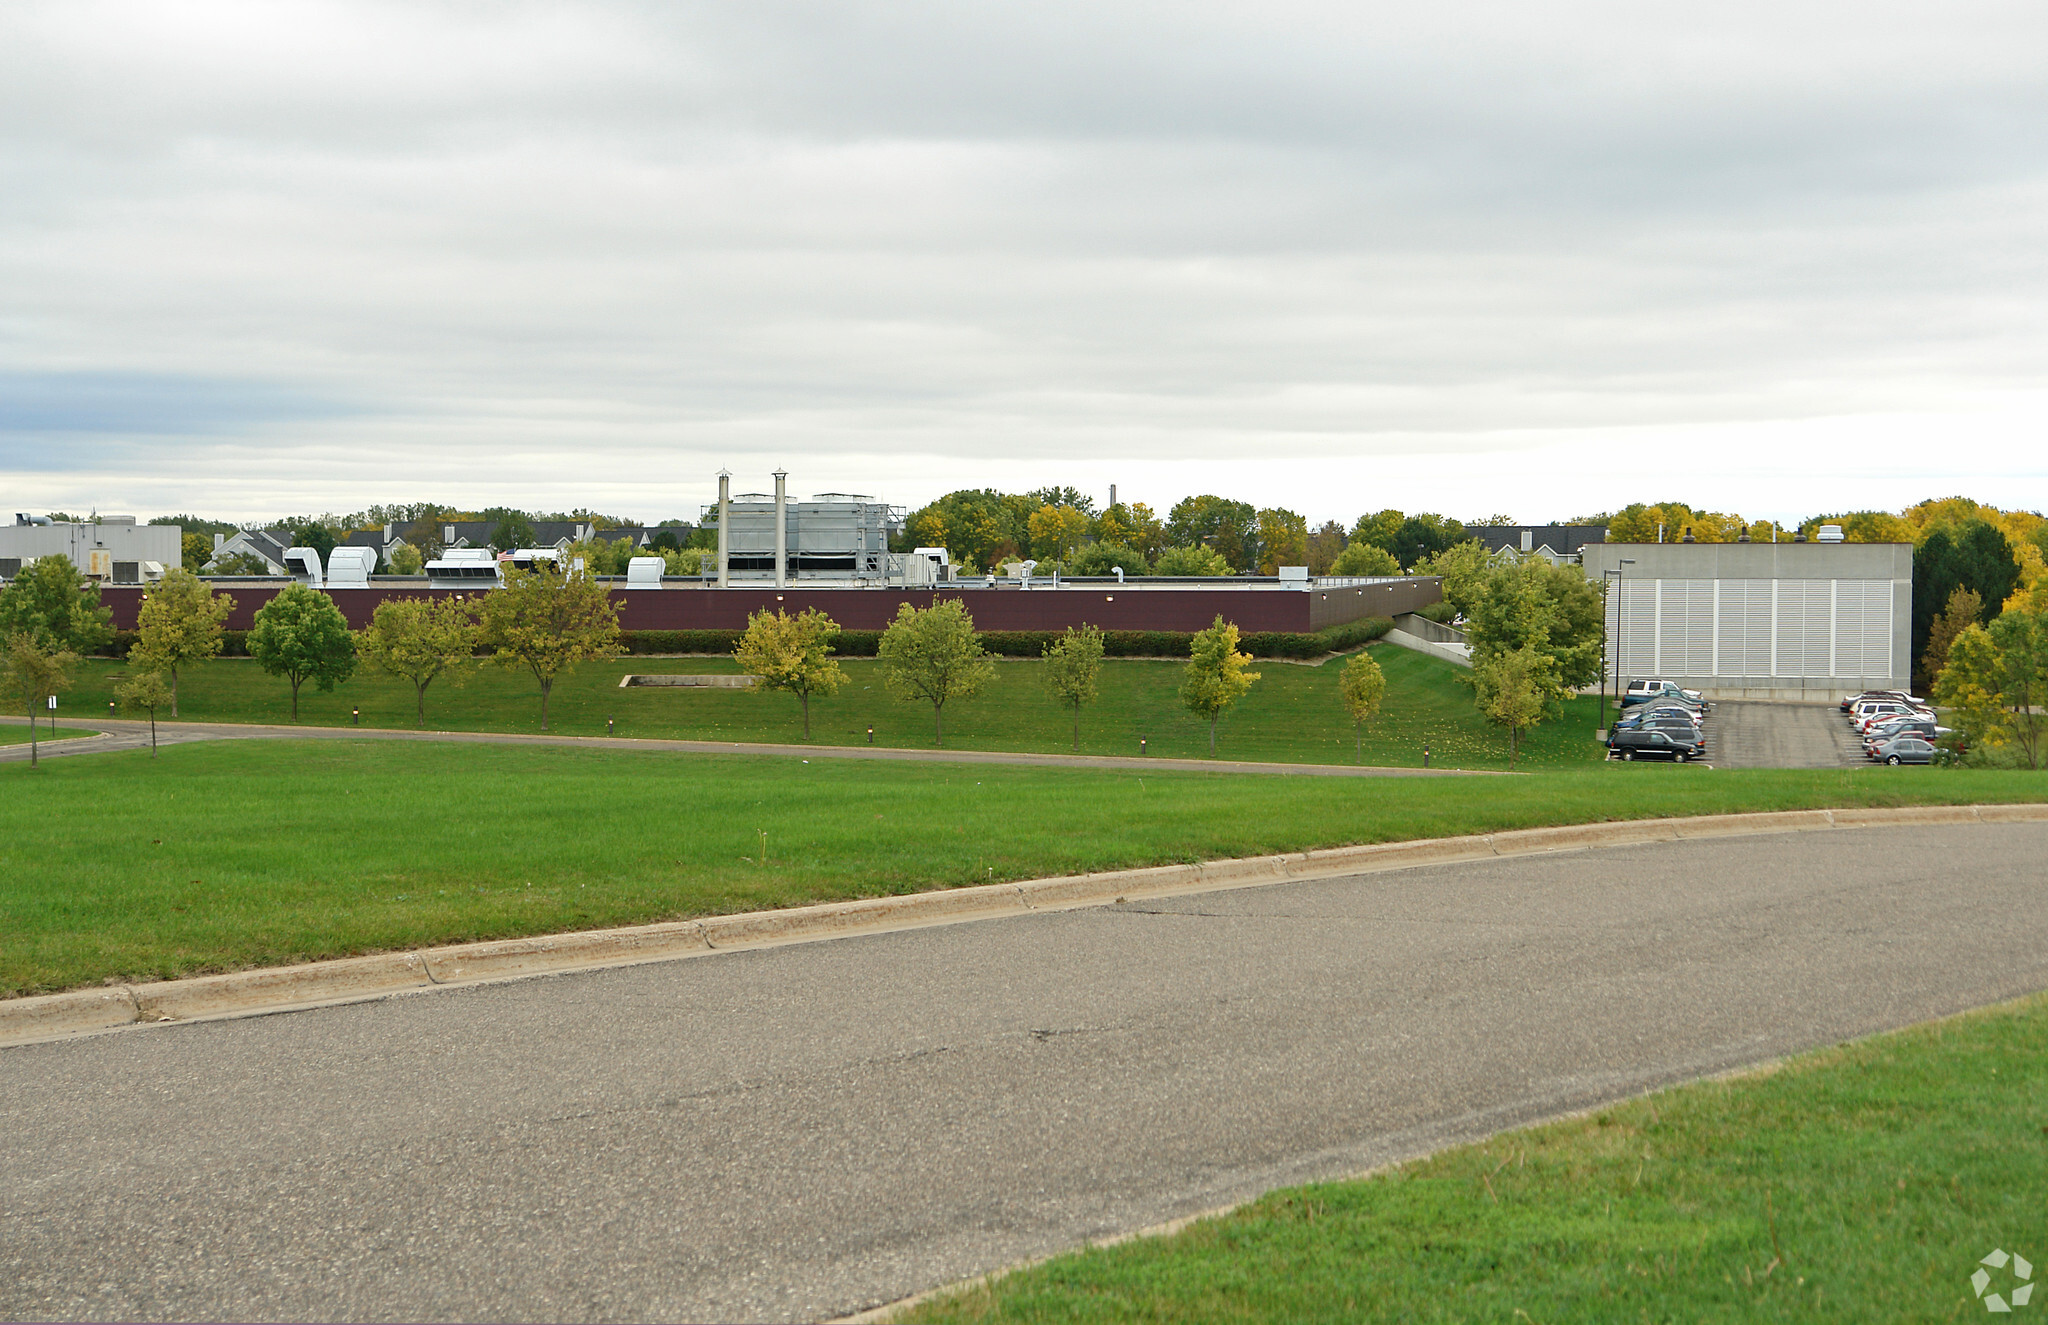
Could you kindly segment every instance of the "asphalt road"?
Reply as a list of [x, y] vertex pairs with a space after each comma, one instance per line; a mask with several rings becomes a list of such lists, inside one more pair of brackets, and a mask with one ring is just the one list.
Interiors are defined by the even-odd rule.
[[1643, 1089], [2048, 987], [2047, 824], [1861, 830], [1682, 843], [1431, 868], [982, 922], [0, 1050], [0, 1314], [13, 1318], [799, 1319], [852, 1311], [958, 1278], [1248, 1197], [1276, 1185], [1349, 1172]]

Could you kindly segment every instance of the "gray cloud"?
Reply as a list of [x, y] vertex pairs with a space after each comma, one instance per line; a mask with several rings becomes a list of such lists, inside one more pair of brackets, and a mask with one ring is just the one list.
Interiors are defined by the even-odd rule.
[[[179, 418], [200, 466], [137, 449], [126, 473], [71, 486], [0, 450], [0, 481], [58, 504], [93, 500], [116, 476], [137, 505], [346, 506], [430, 487], [456, 501], [690, 507], [712, 468], [787, 465], [827, 486], [921, 500], [951, 487], [1036, 475], [1155, 485], [1157, 501], [1207, 486], [1341, 516], [1380, 503], [1555, 517], [1639, 496], [1640, 476], [1589, 465], [1617, 443], [1689, 447], [1670, 462], [1745, 510], [1795, 512], [1977, 481], [1986, 500], [2047, 502], [2040, 257], [2048, 168], [2039, 7], [1738, 6], [1698, 15], [1634, 5], [1429, 7], [1154, 5], [147, 6], [74, 3], [0, 10], [0, 419], [85, 418], [109, 444]], [[97, 414], [47, 394], [59, 382], [131, 382], [138, 404]]]

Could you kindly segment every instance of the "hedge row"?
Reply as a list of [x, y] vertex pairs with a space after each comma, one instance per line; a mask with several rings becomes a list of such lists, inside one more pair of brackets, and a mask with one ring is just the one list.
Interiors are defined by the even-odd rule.
[[[1253, 632], [1241, 636], [1240, 649], [1254, 657], [1308, 659], [1352, 648], [1383, 636], [1393, 625], [1387, 618], [1371, 618], [1313, 633]], [[621, 641], [628, 654], [730, 654], [743, 632], [737, 630], [621, 631]], [[1185, 632], [1141, 631], [1105, 631], [1105, 655], [1113, 657], [1183, 657], [1190, 653], [1192, 634]], [[981, 633], [982, 645], [992, 653], [1010, 657], [1039, 657], [1060, 631], [998, 631]], [[835, 653], [847, 657], [876, 657], [881, 631], [846, 630], [835, 640]], [[223, 630], [222, 657], [248, 657], [247, 631]], [[116, 631], [106, 653], [124, 659], [138, 638], [134, 631]]]

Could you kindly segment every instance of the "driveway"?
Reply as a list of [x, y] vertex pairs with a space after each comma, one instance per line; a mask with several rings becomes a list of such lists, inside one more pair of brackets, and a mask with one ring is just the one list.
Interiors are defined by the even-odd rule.
[[2048, 910], [2038, 903], [2048, 824], [1862, 829], [1681, 843], [1446, 866], [1005, 919], [539, 979], [241, 1020], [174, 1025], [0, 1051], [0, 1314], [11, 1318], [804, 1319], [850, 1312], [963, 1277], [1246, 1198], [1277, 1185], [1344, 1174], [1604, 1100], [2048, 987]]

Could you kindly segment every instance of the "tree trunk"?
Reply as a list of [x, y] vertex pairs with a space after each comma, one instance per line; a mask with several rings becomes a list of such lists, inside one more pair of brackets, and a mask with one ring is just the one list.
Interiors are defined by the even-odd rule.
[[801, 692], [800, 696], [803, 718], [803, 734], [806, 742], [810, 741], [811, 733], [808, 706], [808, 692]]
[[[178, 701], [178, 674], [177, 669], [174, 665], [170, 670], [172, 694], [172, 716], [175, 720], [179, 716]], [[152, 709], [151, 716], [152, 723], [154, 723], [154, 712]]]
[[1354, 764], [1362, 764], [1362, 723], [1354, 722]]
[[1074, 729], [1073, 752], [1078, 755], [1078, 728], [1079, 706], [1077, 703], [1074, 709]]
[[424, 715], [424, 692], [427, 682], [416, 682], [417, 725], [418, 729], [424, 729], [425, 724]]
[[291, 715], [295, 722], [298, 717], [298, 705], [299, 689], [304, 678], [294, 673], [290, 678], [292, 692]]
[[1216, 731], [1217, 715], [1212, 713], [1209, 735], [1209, 751], [1212, 757], [1216, 754]]
[[935, 721], [936, 743], [942, 749], [943, 747], [942, 705], [935, 703]]
[[541, 732], [549, 731], [547, 708], [552, 681], [544, 680], [540, 682], [541, 696]]
[[157, 758], [157, 737], [156, 728], [155, 711], [152, 707], [150, 712], [152, 745], [151, 743], [152, 759]]

